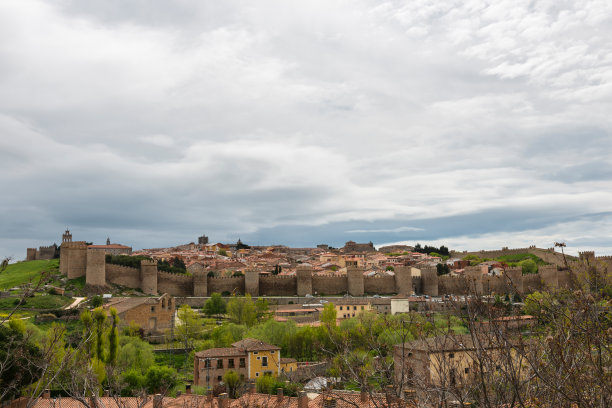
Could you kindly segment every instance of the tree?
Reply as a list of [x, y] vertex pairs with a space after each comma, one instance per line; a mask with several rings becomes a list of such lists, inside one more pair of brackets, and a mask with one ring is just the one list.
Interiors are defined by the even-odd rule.
[[324, 306], [322, 313], [321, 311], [320, 321], [325, 324], [329, 326], [336, 327], [337, 312], [335, 307], [333, 303], [326, 303]]
[[172, 390], [178, 383], [178, 379], [177, 372], [173, 369], [166, 366], [151, 366], [148, 370], [145, 376], [145, 382], [148, 393], [160, 393], [165, 394]]
[[201, 336], [203, 328], [202, 319], [199, 317], [197, 312], [192, 309], [189, 305], [183, 304], [179, 309], [178, 314], [178, 321], [175, 329], [175, 333], [178, 339], [183, 342], [185, 349], [193, 349], [194, 340]]
[[243, 297], [234, 296], [227, 302], [227, 313], [232, 321], [238, 324], [243, 324], [249, 327], [253, 326], [257, 320], [257, 309], [250, 295], [248, 294]]
[[204, 306], [204, 311], [206, 315], [211, 316], [215, 315], [218, 316], [226, 313], [226, 304], [224, 300], [221, 295], [222, 294], [217, 293], [213, 293], [209, 299], [206, 302]]
[[95, 295], [91, 300], [91, 304], [93, 308], [97, 308], [103, 305], [104, 303], [103, 297], [99, 295]]
[[535, 261], [531, 259], [526, 259], [524, 260], [519, 262], [518, 264], [522, 269], [522, 273], [523, 275], [528, 274], [534, 274], [538, 272], [538, 267]]
[[237, 398], [237, 392], [242, 382], [240, 377], [236, 371], [232, 370], [228, 370], [223, 376], [223, 380], [226, 386], [226, 388], [230, 398]]
[[450, 268], [448, 264], [445, 264], [439, 263], [436, 266], [438, 276], [448, 274], [450, 273]]

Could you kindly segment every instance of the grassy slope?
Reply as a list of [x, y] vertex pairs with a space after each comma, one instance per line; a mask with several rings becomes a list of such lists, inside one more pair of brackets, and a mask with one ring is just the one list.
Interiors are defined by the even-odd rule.
[[[72, 302], [72, 298], [62, 296], [45, 294], [47, 295], [37, 294], [36, 296], [28, 298], [25, 301], [20, 307], [22, 310], [31, 309], [35, 309], [39, 310], [46, 309], [58, 309]], [[11, 309], [15, 307], [15, 296], [10, 298], [0, 298], [0, 309]]]
[[52, 260], [47, 260], [27, 261], [10, 264], [6, 270], [0, 273], [0, 289], [5, 289], [20, 285], [32, 281], [33, 283], [37, 283], [40, 276], [43, 271], [48, 270], [55, 274], [59, 267], [59, 259], [54, 259]]

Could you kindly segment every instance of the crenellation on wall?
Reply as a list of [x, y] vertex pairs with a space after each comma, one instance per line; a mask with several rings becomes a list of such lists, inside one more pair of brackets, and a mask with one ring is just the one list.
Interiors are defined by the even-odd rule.
[[215, 293], [219, 293], [228, 292], [232, 294], [245, 294], [245, 276], [240, 276], [236, 277], [208, 277], [208, 290], [209, 294]]
[[105, 267], [106, 278], [107, 282], [118, 285], [125, 286], [131, 288], [140, 288], [141, 284], [140, 277], [140, 268], [135, 268], [107, 263]]
[[329, 294], [327, 295], [343, 294], [347, 293], [348, 287], [347, 279], [346, 275], [336, 274], [316, 274], [312, 276], [312, 287], [314, 294]]
[[397, 288], [395, 276], [388, 275], [386, 276], [382, 276], [364, 277], [364, 289], [365, 293], [372, 294], [389, 294], [398, 293]]
[[297, 277], [285, 275], [277, 276], [271, 275], [273, 276], [260, 276], [259, 281], [259, 294], [262, 296], [280, 296], [288, 294], [297, 294]]

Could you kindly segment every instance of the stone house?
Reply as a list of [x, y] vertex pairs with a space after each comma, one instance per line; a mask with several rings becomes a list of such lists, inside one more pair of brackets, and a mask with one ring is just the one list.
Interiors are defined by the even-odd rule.
[[227, 370], [234, 370], [245, 380], [253, 380], [265, 375], [271, 375], [275, 377], [279, 375], [281, 367], [280, 348], [274, 345], [268, 344], [255, 339], [247, 338], [235, 343], [231, 347], [223, 348], [214, 348], [197, 352], [194, 359], [194, 384], [200, 386], [213, 387], [219, 384]]
[[174, 327], [174, 319], [176, 308], [175, 299], [167, 293], [157, 297], [121, 297], [115, 298], [103, 306], [107, 310], [111, 307], [115, 308], [121, 321], [121, 325], [125, 326], [134, 323], [141, 327], [147, 334], [154, 334], [164, 332], [170, 330]]

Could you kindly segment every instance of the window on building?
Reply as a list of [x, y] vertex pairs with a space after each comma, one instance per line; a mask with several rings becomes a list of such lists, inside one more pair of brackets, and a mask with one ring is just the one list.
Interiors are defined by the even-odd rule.
[[223, 361], [222, 359], [218, 359], [217, 362], [217, 367], [218, 369], [222, 369], [223, 367]]
[[363, 305], [362, 307], [361, 305], [361, 310], [365, 310]]
[[256, 372], [255, 375], [257, 378], [259, 376], [259, 372]]
[[456, 383], [456, 377], [455, 370], [453, 367], [450, 371], [450, 381], [451, 385], [455, 385]]
[[240, 358], [239, 365], [240, 368], [244, 368], [246, 366], [245, 362], [245, 358]]
[[217, 379], [218, 382], [221, 382], [222, 380], [222, 376], [218, 376]]
[[454, 353], [449, 353], [449, 358], [454, 358]]
[[340, 305], [339, 310], [343, 310], [343, 307], [341, 306]]
[[469, 372], [469, 368], [465, 368], [464, 371], [464, 373], [468, 374]]
[[256, 355], [259, 353], [256, 351], [252, 354]]
[[207, 375], [206, 377], [206, 381], [209, 382], [210, 380], [210, 376]]
[[353, 306], [353, 310], [357, 310], [357, 306]]
[[204, 361], [204, 367], [207, 368], [211, 368], [211, 360], [207, 359], [205, 360]]
[[267, 367], [268, 365], [268, 357], [262, 357], [262, 365], [263, 367]]
[[155, 306], [151, 306], [151, 312], [154, 313], [155, 311]]
[[235, 367], [234, 363], [234, 359], [228, 359], [228, 368], [233, 368]]

